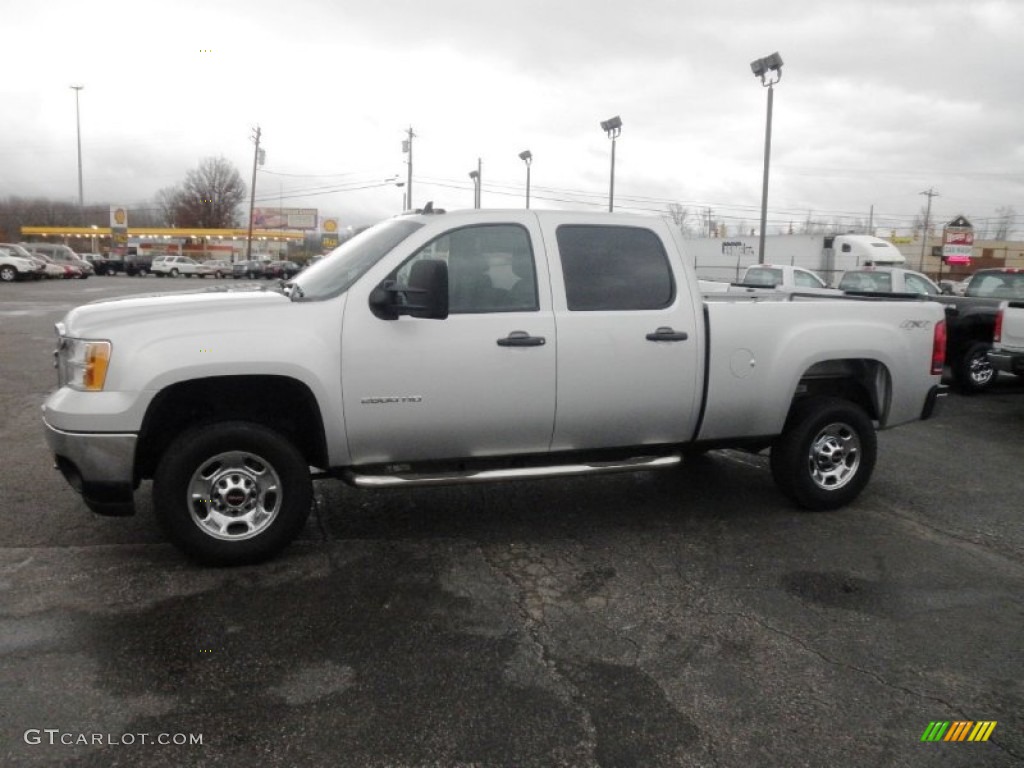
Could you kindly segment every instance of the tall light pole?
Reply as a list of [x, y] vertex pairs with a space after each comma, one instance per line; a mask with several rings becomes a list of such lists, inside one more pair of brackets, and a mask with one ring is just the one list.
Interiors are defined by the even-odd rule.
[[403, 153], [408, 154], [408, 164], [406, 190], [405, 196], [406, 202], [406, 210], [412, 210], [413, 204], [412, 194], [413, 184], [413, 140], [416, 136], [411, 125], [410, 125], [407, 131], [407, 139], [402, 142]]
[[616, 116], [601, 122], [601, 127], [606, 133], [612, 143], [611, 148], [611, 167], [610, 180], [609, 203], [609, 212], [613, 212], [614, 202], [616, 140], [621, 133], [622, 126], [622, 122], [619, 116]]
[[79, 101], [79, 92], [85, 87], [81, 85], [73, 85], [69, 87], [75, 91], [76, 113], [77, 156], [78, 166], [78, 198], [80, 217], [84, 225], [84, 206], [83, 183], [82, 160], [80, 120]]
[[519, 153], [519, 158], [523, 160], [526, 166], [526, 209], [530, 209], [530, 182], [531, 178], [530, 174], [530, 170], [532, 162], [532, 153], [528, 150]]
[[750, 64], [754, 75], [760, 79], [762, 86], [768, 88], [766, 128], [765, 135], [764, 163], [759, 241], [758, 263], [764, 264], [765, 241], [767, 222], [767, 202], [771, 145], [772, 112], [773, 108], [773, 86], [781, 79], [783, 62], [779, 53], [775, 52], [769, 56], [756, 60]]
[[479, 171], [474, 170], [474, 171], [469, 172], [469, 177], [473, 180], [474, 188], [474, 202], [473, 206], [477, 210], [480, 206], [480, 178]]
[[929, 190], [920, 192], [919, 195], [926, 195], [928, 198], [922, 235], [922, 244], [918, 271], [924, 273], [924, 261], [930, 222], [930, 213], [932, 198], [940, 195], [930, 187]]

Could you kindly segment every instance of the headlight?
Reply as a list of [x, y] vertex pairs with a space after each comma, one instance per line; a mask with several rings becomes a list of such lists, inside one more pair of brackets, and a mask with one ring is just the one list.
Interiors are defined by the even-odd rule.
[[70, 338], [61, 336], [55, 355], [58, 372], [58, 381], [61, 386], [65, 385], [81, 391], [102, 391], [104, 384], [112, 350], [111, 342], [104, 340], [87, 340]]

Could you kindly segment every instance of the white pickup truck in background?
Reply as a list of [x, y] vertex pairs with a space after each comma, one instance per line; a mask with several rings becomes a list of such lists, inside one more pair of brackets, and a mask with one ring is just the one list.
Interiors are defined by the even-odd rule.
[[992, 347], [987, 354], [989, 360], [995, 370], [1024, 376], [1024, 301], [1004, 301], [1000, 305], [997, 313]]
[[155, 515], [176, 545], [200, 561], [225, 564], [252, 562], [274, 555], [299, 533], [311, 508], [313, 471], [366, 488], [483, 481], [657, 468], [678, 464], [686, 453], [724, 447], [770, 451], [771, 474], [780, 490], [805, 509], [833, 509], [854, 500], [868, 481], [876, 460], [876, 430], [930, 417], [939, 393], [945, 341], [943, 309], [934, 302], [834, 296], [702, 294], [679, 234], [663, 219], [616, 214], [489, 210], [401, 215], [363, 232], [284, 285], [110, 300], [75, 308], [57, 325], [59, 386], [42, 407], [46, 436], [59, 469], [96, 513], [131, 514], [139, 482], [152, 477]]

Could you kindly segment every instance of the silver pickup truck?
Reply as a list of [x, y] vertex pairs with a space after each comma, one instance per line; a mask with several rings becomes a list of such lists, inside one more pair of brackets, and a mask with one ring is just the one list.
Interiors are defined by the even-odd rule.
[[1005, 301], [1000, 304], [996, 318], [992, 350], [988, 351], [987, 356], [994, 370], [1024, 376], [1024, 301]]
[[336, 477], [365, 489], [667, 468], [692, 452], [725, 447], [770, 452], [771, 473], [780, 490], [805, 509], [835, 509], [854, 500], [867, 483], [876, 460], [876, 430], [930, 417], [940, 391], [945, 339], [943, 309], [933, 302], [790, 294], [701, 296], [695, 272], [677, 232], [659, 217], [518, 210], [420, 213], [395, 217], [360, 234], [288, 283], [99, 302], [73, 309], [58, 326], [59, 387], [43, 405], [45, 433], [58, 467], [95, 513], [130, 514], [139, 482], [152, 477], [155, 513], [168, 535], [186, 554], [205, 562], [227, 564], [257, 561], [277, 553], [299, 533], [311, 508], [311, 477]]

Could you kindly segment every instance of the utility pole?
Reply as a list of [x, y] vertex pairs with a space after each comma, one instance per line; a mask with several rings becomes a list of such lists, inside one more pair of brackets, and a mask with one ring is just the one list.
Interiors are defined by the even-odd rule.
[[77, 153], [78, 165], [78, 194], [79, 212], [81, 223], [85, 224], [84, 209], [83, 180], [80, 119], [79, 102], [79, 95], [84, 86], [80, 85], [73, 85], [69, 87], [75, 91], [76, 114]]
[[926, 248], [930, 223], [930, 211], [932, 202], [932, 198], [940, 195], [930, 187], [929, 190], [918, 193], [927, 196], [928, 200], [924, 222], [922, 237], [921, 251], [918, 271], [924, 273], [923, 267]]
[[246, 260], [251, 260], [251, 251], [253, 227], [254, 202], [255, 196], [257, 167], [260, 151], [261, 128], [257, 125], [251, 138], [254, 140], [255, 144], [252, 174], [250, 205], [248, 220], [248, 231], [246, 253]]
[[413, 199], [412, 195], [413, 189], [413, 140], [416, 136], [411, 125], [410, 125], [407, 131], [407, 139], [403, 141], [403, 152], [408, 154], [408, 171], [405, 196], [406, 200], [406, 210], [413, 210]]

